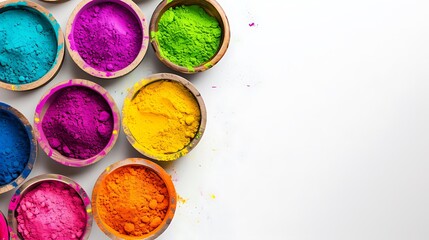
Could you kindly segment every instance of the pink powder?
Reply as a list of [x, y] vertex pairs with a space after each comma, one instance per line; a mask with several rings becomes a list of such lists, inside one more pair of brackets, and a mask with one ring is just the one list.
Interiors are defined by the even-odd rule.
[[143, 37], [141, 25], [132, 11], [118, 3], [108, 2], [98, 2], [87, 8], [83, 8], [74, 21], [73, 26], [72, 34], [69, 35], [69, 40], [73, 42], [71, 45], [75, 47], [79, 54], [86, 63], [95, 69], [103, 71], [112, 72], [121, 70], [131, 64], [137, 56], [142, 46], [142, 41]]
[[56, 97], [48, 108], [44, 116], [42, 123], [42, 128], [50, 146], [58, 151], [64, 156], [70, 157], [83, 160], [93, 157], [102, 151], [108, 143], [112, 135], [113, 127], [113, 122], [112, 111], [106, 100], [97, 92], [91, 89], [84, 87], [69, 87], [58, 92]]
[[5, 218], [2, 212], [0, 212], [0, 240], [5, 240], [9, 239], [8, 226]]
[[23, 196], [17, 209], [17, 215], [18, 231], [25, 240], [46, 240], [50, 239], [61, 240], [80, 239], [85, 230], [87, 217], [84, 204], [75, 190], [68, 185], [61, 182], [53, 181], [49, 181], [41, 184]]

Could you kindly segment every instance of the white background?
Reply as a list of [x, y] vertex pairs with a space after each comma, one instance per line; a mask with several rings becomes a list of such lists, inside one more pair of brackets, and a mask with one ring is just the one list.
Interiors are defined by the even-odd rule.
[[[188, 156], [163, 166], [172, 175], [178, 194], [187, 201], [179, 203], [174, 220], [160, 239], [178, 240], [209, 239], [371, 240], [429, 240], [429, 80], [429, 2], [425, 0], [360, 0], [240, 1], [218, 0], [230, 19], [232, 37], [230, 47], [225, 56], [213, 69], [192, 76], [182, 75], [193, 82], [204, 98], [208, 112], [207, 130], [198, 146]], [[31, 122], [36, 104], [42, 95], [54, 84], [72, 78], [82, 78], [92, 80], [107, 88], [121, 109], [128, 88], [141, 78], [157, 72], [173, 72], [161, 64], [150, 47], [141, 65], [129, 75], [115, 80], [96, 80], [77, 68], [67, 53], [64, 64], [57, 77], [46, 86], [29, 92], [22, 93], [0, 90], [0, 101], [8, 103], [22, 111]], [[90, 195], [97, 177], [105, 167], [124, 158], [142, 156], [129, 145], [122, 131], [118, 141], [108, 157], [93, 166], [78, 169], [60, 166], [41, 152], [31, 177], [44, 173], [59, 173], [74, 178]], [[51, 11], [65, 30], [67, 18], [79, 1], [74, 0], [59, 4], [40, 3]], [[159, 1], [144, 0], [137, 2], [148, 20]], [[5, 213], [12, 192], [0, 196], [0, 209]], [[91, 239], [107, 239], [94, 222]]]

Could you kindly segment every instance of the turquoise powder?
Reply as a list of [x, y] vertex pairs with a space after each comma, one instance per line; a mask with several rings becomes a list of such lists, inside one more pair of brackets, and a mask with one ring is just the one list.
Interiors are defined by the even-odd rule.
[[41, 14], [29, 8], [21, 6], [8, 6], [0, 12], [0, 80], [7, 83], [19, 85], [33, 82], [44, 76], [52, 67], [55, 61], [57, 49], [57, 41], [55, 32], [48, 19]]

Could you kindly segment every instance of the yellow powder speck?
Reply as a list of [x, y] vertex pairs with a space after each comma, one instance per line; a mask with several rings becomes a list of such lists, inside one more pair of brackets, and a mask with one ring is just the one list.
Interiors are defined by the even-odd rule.
[[186, 203], [187, 199], [184, 198], [179, 195], [177, 195], [177, 199], [179, 203], [184, 204]]
[[213, 194], [211, 194], [211, 197], [212, 199], [216, 199], [216, 196]]

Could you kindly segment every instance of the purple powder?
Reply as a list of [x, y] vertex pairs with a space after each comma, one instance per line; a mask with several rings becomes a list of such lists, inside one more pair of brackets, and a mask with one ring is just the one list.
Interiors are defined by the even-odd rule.
[[96, 70], [113, 72], [121, 70], [132, 63], [139, 53], [142, 43], [142, 30], [141, 25], [138, 20], [132, 12], [126, 8], [116, 3], [108, 2], [102, 2], [83, 9], [77, 16], [73, 24], [73, 34], [69, 35], [69, 40], [74, 41], [76, 49], [84, 61]]
[[98, 93], [88, 88], [82, 87], [68, 87], [57, 93], [56, 97], [48, 108], [44, 116], [42, 123], [42, 128], [50, 146], [58, 151], [65, 156], [83, 160], [93, 157], [102, 151], [108, 143], [112, 134], [113, 128], [113, 120], [111, 108], [103, 97]]

